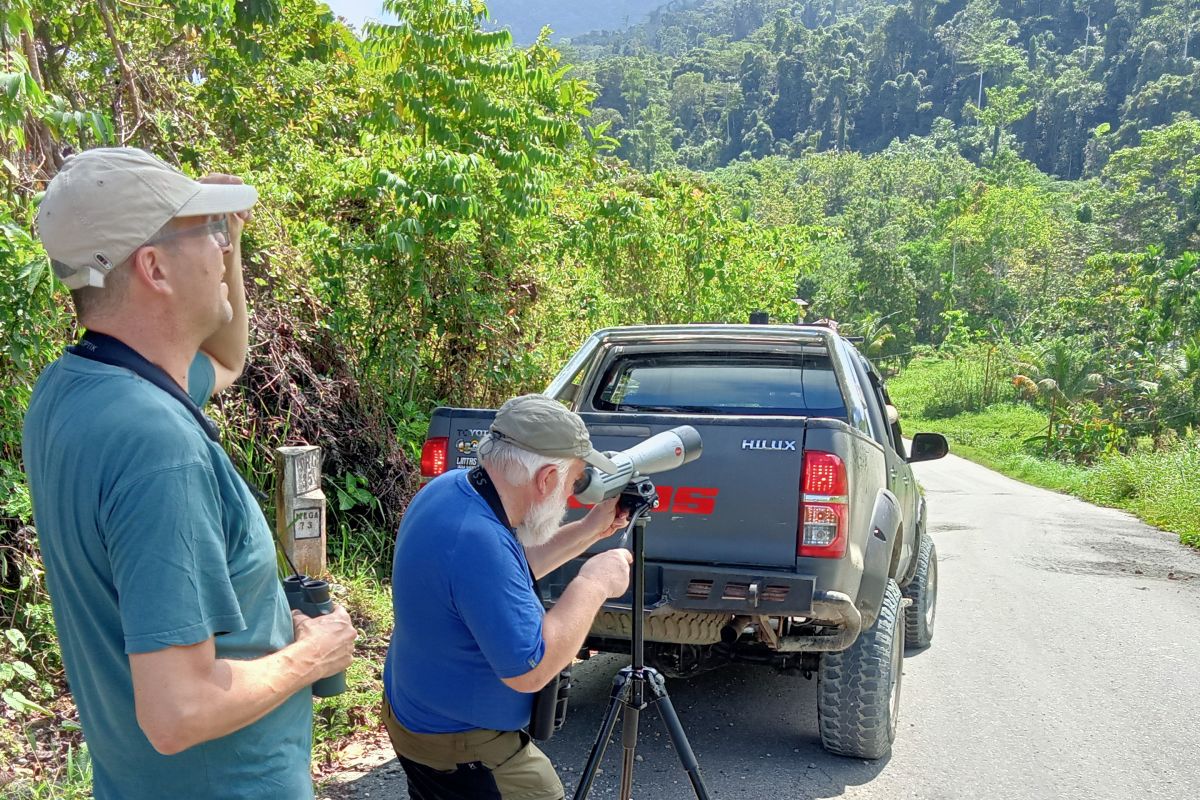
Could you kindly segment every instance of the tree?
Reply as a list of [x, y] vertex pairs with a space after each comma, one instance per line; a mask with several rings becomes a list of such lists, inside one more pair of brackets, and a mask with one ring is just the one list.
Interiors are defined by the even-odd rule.
[[1110, 188], [1108, 215], [1119, 245], [1126, 250], [1137, 250], [1151, 244], [1162, 243], [1170, 256], [1195, 247], [1197, 228], [1200, 224], [1200, 121], [1187, 114], [1179, 114], [1171, 124], [1143, 131], [1139, 145], [1124, 148], [1113, 153], [1100, 176]]
[[993, 161], [997, 160], [1003, 132], [1006, 128], [1022, 119], [1032, 111], [1035, 105], [1033, 101], [1023, 99], [1024, 89], [1020, 87], [1009, 86], [989, 92], [987, 108], [981, 108], [969, 103], [965, 115], [976, 118], [983, 125], [993, 130], [991, 142], [991, 157]]
[[1042, 398], [1047, 404], [1049, 418], [1046, 443], [1046, 453], [1050, 453], [1055, 437], [1058, 410], [1097, 391], [1104, 384], [1104, 379], [1098, 370], [1094, 357], [1060, 339], [1051, 343], [1043, 349], [1037, 359], [1022, 366], [1025, 370], [1013, 378], [1014, 385], [1028, 396]]
[[755, 112], [752, 116], [749, 130], [743, 138], [742, 143], [742, 151], [756, 158], [762, 158], [772, 153], [774, 142], [774, 135], [769, 125]]
[[704, 111], [707, 105], [707, 95], [704, 74], [692, 71], [675, 76], [671, 88], [671, 112], [675, 121], [684, 131], [689, 138], [698, 134], [703, 136]]

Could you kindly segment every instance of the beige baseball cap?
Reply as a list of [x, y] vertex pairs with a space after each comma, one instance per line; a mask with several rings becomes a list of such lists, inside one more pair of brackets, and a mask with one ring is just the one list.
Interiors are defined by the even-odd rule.
[[134, 148], [96, 148], [69, 157], [47, 188], [37, 215], [37, 229], [57, 277], [69, 288], [103, 287], [105, 276], [175, 217], [219, 215], [248, 210], [257, 202], [257, 191], [250, 185], [201, 184], [146, 151]]
[[[607, 457], [592, 447], [589, 434], [582, 419], [560, 403], [543, 394], [528, 394], [509, 399], [498, 411], [489, 430], [494, 438], [507, 441], [525, 450], [552, 458], [578, 458], [608, 474], [616, 474], [619, 468]], [[486, 442], [479, 448], [482, 455], [487, 455]]]

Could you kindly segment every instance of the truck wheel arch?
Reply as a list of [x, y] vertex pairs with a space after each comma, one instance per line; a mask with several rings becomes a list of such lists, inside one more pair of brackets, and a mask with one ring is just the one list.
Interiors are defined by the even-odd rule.
[[900, 545], [902, 530], [902, 509], [895, 495], [887, 489], [880, 489], [876, 497], [864, 554], [863, 572], [855, 604], [863, 616], [863, 629], [870, 627], [878, 615], [888, 583]]

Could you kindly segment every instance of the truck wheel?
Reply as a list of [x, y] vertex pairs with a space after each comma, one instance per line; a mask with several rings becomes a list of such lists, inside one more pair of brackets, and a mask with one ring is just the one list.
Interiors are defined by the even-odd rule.
[[933, 636], [937, 597], [937, 557], [935, 545], [927, 534], [921, 534], [916, 570], [913, 579], [904, 589], [904, 596], [912, 601], [905, 611], [905, 647], [917, 649], [929, 647]]
[[877, 621], [845, 651], [823, 654], [818, 673], [818, 723], [823, 747], [833, 754], [866, 759], [876, 759], [888, 754], [895, 737], [902, 676], [904, 628], [901, 616], [901, 592], [894, 581], [888, 581]]

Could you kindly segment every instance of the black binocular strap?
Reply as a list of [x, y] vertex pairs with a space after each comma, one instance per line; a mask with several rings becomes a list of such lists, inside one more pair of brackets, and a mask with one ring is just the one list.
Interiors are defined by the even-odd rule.
[[[515, 530], [510, 523], [505, 509], [493, 482], [485, 470], [480, 466], [475, 466], [468, 474], [468, 480], [486, 502], [503, 526], [516, 538]], [[526, 558], [526, 565], [536, 593], [540, 599], [541, 595], [536, 577]]]
[[[82, 358], [129, 370], [174, 398], [190, 413], [210, 440], [220, 445], [219, 432], [216, 425], [206, 416], [198, 405], [166, 371], [146, 358], [123, 342], [109, 335], [93, 331], [87, 331], [77, 344], [68, 347], [67, 351]], [[267, 500], [267, 496], [241, 476], [249, 489], [259, 502]]]

